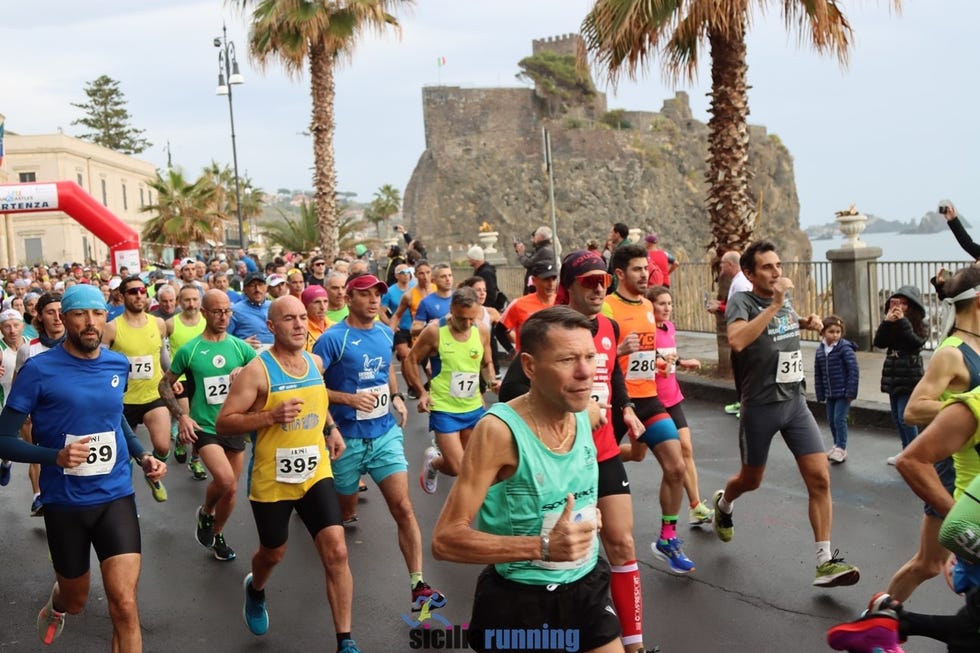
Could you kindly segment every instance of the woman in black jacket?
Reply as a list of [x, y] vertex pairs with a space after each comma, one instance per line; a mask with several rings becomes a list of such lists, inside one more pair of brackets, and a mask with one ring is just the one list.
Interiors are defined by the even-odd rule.
[[[887, 349], [882, 371], [881, 391], [889, 395], [892, 416], [898, 428], [903, 450], [919, 434], [916, 426], [905, 423], [904, 412], [912, 391], [923, 375], [921, 351], [926, 339], [925, 314], [919, 289], [913, 286], [903, 286], [888, 297], [885, 308], [885, 315], [874, 336], [873, 347]], [[897, 456], [892, 456], [887, 462], [893, 465]]]

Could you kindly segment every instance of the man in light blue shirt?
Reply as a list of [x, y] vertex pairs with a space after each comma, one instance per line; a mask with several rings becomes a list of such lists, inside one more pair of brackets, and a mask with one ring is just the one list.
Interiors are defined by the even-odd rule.
[[265, 349], [273, 343], [273, 337], [267, 325], [267, 319], [270, 302], [267, 298], [267, 292], [268, 288], [265, 276], [257, 272], [247, 274], [244, 280], [242, 293], [244, 298], [232, 306], [233, 313], [227, 332], [244, 340], [257, 349]]

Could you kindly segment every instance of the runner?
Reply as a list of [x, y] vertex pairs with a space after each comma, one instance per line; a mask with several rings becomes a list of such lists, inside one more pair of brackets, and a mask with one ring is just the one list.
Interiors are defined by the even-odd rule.
[[[325, 370], [324, 379], [330, 398], [330, 413], [343, 434], [347, 448], [334, 465], [335, 482], [340, 499], [343, 518], [355, 520], [359, 477], [368, 473], [378, 486], [397, 525], [399, 545], [409, 573], [413, 610], [442, 608], [447, 599], [423, 580], [422, 545], [421, 535], [409, 494], [407, 478], [408, 465], [404, 452], [402, 427], [407, 417], [404, 397], [398, 390], [394, 369], [391, 365], [393, 336], [390, 328], [377, 320], [381, 297], [387, 290], [387, 286], [373, 275], [364, 274], [348, 280], [346, 298], [351, 311], [347, 318], [330, 328], [315, 344], [313, 352], [322, 359]], [[398, 412], [398, 422], [389, 414], [392, 407]]]
[[403, 365], [412, 344], [411, 331], [412, 313], [404, 310], [400, 322], [395, 322], [393, 318], [398, 309], [405, 294], [415, 287], [415, 283], [412, 277], [413, 270], [405, 263], [400, 263], [394, 266], [393, 274], [396, 282], [390, 286], [381, 301], [386, 314], [387, 323], [394, 333], [394, 350], [395, 356], [399, 363]]
[[[419, 395], [417, 411], [430, 413], [429, 428], [435, 435], [436, 445], [425, 449], [420, 481], [421, 487], [428, 495], [436, 492], [439, 472], [454, 477], [459, 473], [464, 449], [474, 427], [485, 412], [480, 387], [480, 377], [496, 392], [500, 385], [493, 367], [489, 331], [478, 319], [482, 311], [475, 291], [471, 288], [462, 288], [452, 292], [448, 316], [426, 326], [419, 335], [409, 354], [403, 373], [408, 384]], [[432, 364], [431, 396], [425, 389], [418, 369], [427, 359]]]
[[328, 292], [321, 285], [311, 285], [301, 292], [301, 300], [308, 312], [308, 336], [306, 350], [312, 353], [312, 348], [316, 341], [333, 323], [326, 319], [326, 314], [328, 303]]
[[[66, 613], [79, 614], [87, 604], [90, 582], [90, 552], [93, 547], [99, 560], [113, 630], [112, 651], [129, 652], [142, 651], [142, 637], [137, 606], [137, 587], [141, 558], [140, 533], [128, 458], [140, 464], [148, 478], [158, 481], [166, 472], [166, 465], [149, 455], [123, 419], [122, 404], [129, 364], [124, 356], [101, 349], [100, 342], [106, 319], [105, 301], [98, 288], [87, 285], [69, 287], [60, 303], [68, 340], [45, 355], [29, 359], [20, 370], [0, 419], [0, 457], [42, 465], [45, 530], [56, 582], [48, 600], [37, 616], [37, 633], [43, 643], [51, 644], [63, 631]], [[31, 414], [36, 447], [17, 439], [17, 431]]]
[[265, 276], [257, 272], [247, 273], [243, 281], [242, 291], [243, 299], [232, 306], [232, 318], [228, 329], [228, 333], [244, 340], [258, 351], [268, 348], [272, 343], [273, 339], [267, 324], [268, 311], [270, 303], [267, 297], [268, 288]]
[[[29, 341], [23, 336], [24, 320], [20, 313], [11, 309], [0, 312], [0, 331], [2, 335], [0, 342], [0, 355], [2, 359], [0, 366], [0, 409], [5, 404], [11, 388], [16, 368], [17, 351]], [[11, 461], [1, 460], [0, 465], [0, 486], [5, 486], [9, 484], [11, 477], [12, 465]]]
[[[592, 396], [601, 406], [605, 406], [606, 423], [593, 430], [598, 466], [598, 507], [602, 517], [602, 527], [599, 534], [611, 568], [610, 593], [619, 618], [624, 648], [631, 653], [645, 650], [643, 643], [643, 609], [641, 583], [633, 536], [633, 505], [629, 481], [613, 431], [612, 415], [617, 412], [623, 415], [632, 437], [638, 437], [644, 430], [629, 399], [622, 370], [616, 363], [616, 345], [619, 335], [619, 326], [600, 312], [611, 280], [605, 261], [596, 252], [580, 250], [571, 253], [563, 260], [560, 278], [560, 295], [567, 300], [569, 307], [588, 318], [596, 351], [596, 373], [593, 383]], [[500, 401], [509, 401], [528, 391], [531, 386], [520, 363], [509, 367], [499, 394]]]
[[326, 313], [326, 319], [333, 323], [340, 322], [348, 313], [348, 308], [345, 301], [346, 287], [348, 277], [347, 273], [334, 270], [327, 274], [325, 286], [328, 293], [328, 307]]
[[[105, 346], [126, 356], [130, 363], [128, 382], [124, 397], [124, 414], [131, 429], [135, 429], [140, 423], [144, 424], [149, 434], [154, 457], [165, 463], [170, 454], [170, 418], [165, 405], [160, 397], [158, 386], [164, 371], [169, 365], [163, 343], [166, 334], [166, 326], [163, 320], [146, 314], [147, 294], [145, 283], [137, 276], [129, 276], [121, 282], [120, 289], [124, 297], [125, 311], [120, 317], [106, 324], [102, 337]], [[155, 501], [162, 502], [167, 500], [167, 491], [161, 482], [148, 476], [146, 480]], [[191, 264], [184, 269], [193, 269]]]
[[291, 514], [295, 509], [313, 539], [325, 571], [327, 588], [339, 653], [360, 653], [351, 636], [353, 582], [330, 462], [344, 450], [344, 441], [334, 423], [326, 423], [328, 400], [322, 379], [322, 365], [318, 356], [306, 353], [306, 310], [298, 299], [288, 296], [277, 299], [269, 309], [269, 327], [274, 335], [274, 345], [242, 369], [216, 419], [217, 433], [233, 439], [238, 434], [253, 432], [253, 452], [248, 474], [248, 491], [260, 544], [243, 583], [244, 597], [243, 618], [252, 634], [264, 635], [270, 626], [264, 589], [275, 567], [285, 555]]
[[411, 331], [413, 337], [418, 336], [426, 325], [433, 321], [439, 320], [448, 314], [453, 290], [453, 277], [451, 267], [443, 262], [432, 267], [433, 282], [435, 286], [435, 290], [426, 295], [420, 302], [413, 316]]
[[[19, 372], [28, 359], [61, 344], [65, 338], [65, 326], [61, 318], [61, 305], [62, 295], [58, 293], [45, 293], [38, 301], [35, 325], [39, 335], [28, 343], [28, 347], [22, 347], [17, 351], [16, 368], [15, 372]], [[43, 506], [39, 484], [40, 464], [30, 464], [28, 471], [33, 493], [30, 515], [38, 517], [43, 515]], [[33, 443], [32, 432], [32, 422], [29, 416], [21, 430], [21, 438], [29, 443]]]
[[610, 600], [609, 565], [598, 557], [596, 497], [599, 491], [597, 455], [587, 408], [596, 375], [596, 352], [587, 317], [560, 305], [537, 312], [528, 318], [521, 330], [521, 363], [531, 383], [529, 392], [509, 402], [495, 404], [477, 426], [464, 456], [462, 470], [448, 497], [433, 534], [433, 554], [437, 559], [488, 565], [478, 578], [468, 633], [469, 644], [476, 651], [527, 650], [537, 647], [521, 646], [514, 638], [531, 634], [547, 637], [547, 650], [623, 651], [619, 622]]
[[540, 310], [555, 305], [558, 271], [554, 263], [549, 260], [534, 265], [529, 269], [530, 281], [533, 285], [534, 291], [520, 297], [511, 302], [501, 317], [500, 324], [507, 330], [508, 334], [516, 349], [520, 351], [520, 328], [530, 315]]
[[[202, 333], [206, 326], [200, 310], [202, 293], [197, 286], [188, 284], [181, 287], [178, 297], [180, 313], [166, 320], [166, 329], [169, 340], [169, 349], [171, 360], [182, 346]], [[176, 419], [171, 417], [171, 437], [174, 441], [174, 459], [181, 464], [187, 463], [194, 480], [207, 480], [207, 475], [199, 457], [195, 454], [188, 463], [185, 443], [178, 436], [178, 425]], [[187, 413], [189, 409], [188, 398], [194, 393], [194, 386], [183, 375], [176, 379], [183, 387], [176, 396], [182, 413]]]
[[[419, 305], [424, 298], [436, 290], [435, 284], [431, 283], [432, 271], [431, 265], [426, 260], [419, 260], [414, 267], [414, 273], [416, 277], [416, 285], [402, 295], [398, 307], [388, 323], [391, 329], [395, 332], [396, 342], [400, 342], [405, 337], [399, 335], [401, 325], [406, 314], [410, 315], [405, 350], [406, 356], [411, 344], [412, 337], [411, 326], [414, 321]], [[427, 379], [431, 381], [431, 371], [427, 366], [424, 371]], [[413, 389], [409, 388], [409, 398], [417, 399]]]
[[816, 569], [813, 584], [822, 588], [856, 584], [861, 576], [858, 568], [845, 562], [831, 549], [832, 503], [828, 461], [820, 431], [807, 405], [803, 390], [804, 376], [799, 330], [805, 328], [819, 332], [822, 328], [820, 317], [814, 314], [801, 319], [795, 312], [787, 292], [793, 288], [792, 280], [782, 275], [781, 262], [773, 244], [767, 241], [756, 241], [741, 256], [741, 268], [753, 285], [753, 291], [736, 293], [728, 304], [726, 312], [728, 342], [731, 346], [736, 387], [740, 389], [741, 417], [739, 428], [741, 468], [714, 497], [714, 527], [719, 539], [727, 543], [733, 538], [732, 505], [741, 494], [753, 491], [761, 485], [772, 439], [778, 430], [795, 458], [809, 496], [809, 517], [816, 543]]
[[[216, 436], [215, 421], [219, 411], [227, 397], [231, 382], [241, 368], [255, 357], [255, 351], [245, 342], [226, 333], [231, 317], [230, 300], [222, 290], [212, 289], [204, 293], [204, 331], [176, 351], [170, 370], [165, 373], [159, 385], [160, 394], [173, 419], [177, 421], [182, 444], [193, 445], [195, 458], [201, 458], [214, 479], [207, 486], [204, 503], [197, 511], [196, 537], [199, 543], [211, 549], [215, 558], [224, 561], [234, 560], [237, 553], [224, 541], [224, 527], [235, 506], [238, 482], [243, 467], [245, 446], [244, 436]], [[173, 385], [185, 374], [191, 391], [189, 413], [174, 395]]]
[[[644, 297], [649, 276], [647, 252], [641, 245], [627, 244], [618, 247], [612, 252], [610, 266], [618, 282], [615, 291], [605, 299], [602, 312], [617, 322], [620, 330], [617, 348], [618, 361], [625, 378], [627, 393], [635, 405], [635, 413], [644, 426], [644, 433], [637, 438], [638, 446], [646, 445], [653, 453], [663, 471], [659, 495], [662, 518], [659, 538], [650, 546], [654, 556], [666, 563], [670, 572], [687, 575], [695, 570], [695, 565], [681, 549], [682, 542], [675, 534], [683, 497], [686, 470], [679, 433], [670, 415], [658, 396], [656, 379], [657, 367], [657, 334], [653, 305]], [[613, 413], [614, 428], [620, 440], [626, 431], [626, 426], [617, 414]]]

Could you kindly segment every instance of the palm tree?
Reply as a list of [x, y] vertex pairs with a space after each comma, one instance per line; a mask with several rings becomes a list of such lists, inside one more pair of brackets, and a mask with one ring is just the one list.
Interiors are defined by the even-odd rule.
[[[748, 193], [748, 115], [746, 46], [745, 39], [753, 3], [761, 10], [772, 4], [779, 5], [785, 25], [798, 32], [799, 42], [808, 42], [818, 53], [831, 53], [845, 66], [852, 42], [852, 28], [835, 0], [598, 0], [581, 25], [588, 50], [614, 83], [624, 70], [632, 80], [654, 55], [659, 55], [665, 76], [676, 84], [681, 78], [694, 81], [704, 44], [710, 48], [712, 88], [708, 139], [709, 155], [706, 176], [709, 188], [706, 206], [710, 219], [712, 238], [710, 245], [717, 262], [725, 251], [745, 248], [752, 236], [757, 215]], [[901, 10], [901, 0], [891, 0], [897, 12]]]
[[[229, 220], [237, 215], [237, 200], [235, 192], [235, 182], [234, 173], [229, 165], [222, 166], [212, 160], [211, 164], [204, 168], [203, 173], [215, 187], [215, 200], [217, 209]], [[246, 175], [239, 175], [238, 191], [241, 201], [243, 225], [247, 236], [250, 232], [250, 220], [263, 214], [264, 196], [262, 189], [253, 185], [251, 178]]]
[[334, 130], [335, 67], [341, 61], [350, 60], [359, 37], [367, 30], [382, 33], [388, 26], [400, 32], [399, 23], [389, 11], [397, 6], [410, 4], [413, 0], [353, 0], [325, 2], [304, 0], [234, 0], [245, 9], [254, 4], [249, 40], [251, 54], [263, 69], [274, 60], [280, 62], [291, 75], [301, 75], [305, 64], [309, 65], [312, 101], [312, 116], [310, 128], [314, 144], [314, 202], [317, 212], [319, 240], [326, 256], [334, 256], [338, 246], [338, 209], [336, 201], [336, 170], [333, 141]]
[[381, 231], [381, 225], [388, 222], [392, 216], [397, 214], [401, 209], [401, 204], [402, 200], [399, 189], [390, 184], [385, 184], [378, 189], [375, 193], [372, 201], [365, 212], [365, 218], [374, 223], [379, 240], [382, 240], [384, 237]]
[[181, 168], [170, 168], [163, 176], [158, 170], [156, 179], [147, 184], [156, 192], [157, 202], [143, 207], [141, 211], [155, 214], [144, 225], [142, 237], [145, 242], [159, 251], [168, 246], [174, 247], [176, 256], [184, 256], [192, 244], [213, 240], [221, 240], [227, 217], [217, 208], [218, 189], [207, 174], [203, 174], [193, 183], [186, 180]]
[[[283, 221], [266, 222], [263, 235], [269, 244], [281, 246], [285, 251], [307, 252], [315, 250], [319, 245], [318, 215], [314, 205], [305, 202], [299, 206], [300, 213], [298, 218], [289, 217], [282, 209], [277, 209]], [[356, 236], [366, 228], [366, 221], [358, 218], [356, 213], [347, 211], [347, 203], [343, 203], [338, 207], [341, 215], [338, 227], [338, 250], [352, 249], [356, 243], [364, 241]]]

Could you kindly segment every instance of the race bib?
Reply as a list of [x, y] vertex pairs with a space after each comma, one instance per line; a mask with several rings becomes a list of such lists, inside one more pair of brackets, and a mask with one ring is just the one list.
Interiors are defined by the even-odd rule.
[[799, 382], [804, 379], [804, 372], [802, 354], [800, 350], [790, 352], [779, 352], [776, 376], [776, 383], [788, 383]]
[[147, 355], [145, 356], [139, 356], [127, 357], [129, 361], [129, 378], [135, 380], [150, 380], [153, 376], [153, 356]]
[[221, 376], [204, 377], [203, 381], [206, 403], [210, 405], [220, 405], [224, 403], [228, 395], [230, 383], [230, 379], [228, 375], [219, 375]]
[[627, 371], [625, 377], [628, 380], [654, 380], [657, 368], [656, 365], [656, 351], [652, 350], [636, 351], [629, 355]]
[[64, 475], [89, 477], [108, 474], [112, 469], [115, 463], [117, 453], [115, 432], [110, 431], [85, 435], [65, 435], [65, 442], [66, 446], [87, 437], [92, 437], [88, 444], [89, 452], [87, 459], [77, 467], [64, 469]]
[[368, 411], [356, 410], [356, 421], [364, 420], [375, 419], [383, 416], [388, 413], [389, 407], [389, 389], [388, 385], [380, 385], [371, 388], [359, 389], [356, 394], [371, 393], [376, 393], [374, 408]]
[[[589, 550], [583, 557], [572, 561], [557, 562], [533, 561], [534, 565], [547, 569], [555, 570], [576, 569], [588, 563], [594, 555], [597, 540], [594, 537]], [[596, 522], [596, 505], [592, 503], [572, 512], [570, 519], [574, 522]], [[540, 535], [548, 535], [564, 511], [559, 510], [545, 515], [543, 519]]]
[[471, 398], [475, 396], [479, 388], [478, 373], [472, 372], [452, 372], [450, 382], [450, 397], [465, 399]]
[[298, 484], [306, 481], [313, 477], [320, 458], [320, 451], [316, 444], [303, 447], [291, 448], [276, 448], [276, 481], [281, 483]]
[[594, 382], [591, 393], [591, 398], [602, 406], [605, 406], [609, 404], [609, 398], [610, 394], [609, 385], [604, 382]]

